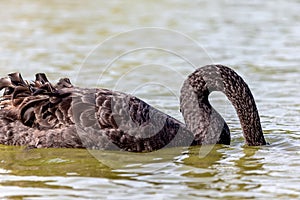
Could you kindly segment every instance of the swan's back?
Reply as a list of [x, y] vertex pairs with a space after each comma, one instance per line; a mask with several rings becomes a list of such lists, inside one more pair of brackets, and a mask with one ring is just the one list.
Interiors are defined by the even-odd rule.
[[89, 89], [74, 87], [68, 78], [61, 79], [58, 83], [54, 85], [49, 82], [44, 74], [36, 74], [36, 80], [32, 82], [24, 81], [19, 73], [13, 73], [7, 78], [0, 79], [0, 90], [4, 89], [3, 96], [0, 101], [0, 144], [13, 145], [19, 145], [33, 147], [55, 147], [78, 148], [107, 149], [120, 149], [130, 151], [153, 151], [168, 146], [190, 145], [193, 141], [193, 134], [186, 129], [185, 125], [173, 118], [157, 110], [136, 97], [124, 93], [112, 91], [105, 89]]

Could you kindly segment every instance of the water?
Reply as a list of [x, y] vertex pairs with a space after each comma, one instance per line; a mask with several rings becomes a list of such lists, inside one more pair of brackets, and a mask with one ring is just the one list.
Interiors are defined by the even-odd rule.
[[[0, 198], [17, 199], [142, 199], [265, 199], [269, 198], [284, 199], [298, 199], [300, 195], [300, 141], [299, 66], [300, 5], [298, 1], [254, 1], [250, 2], [218, 1], [142, 1], [134, 3], [130, 1], [49, 1], [45, 2], [35, 1], [26, 2], [4, 0], [1, 5], [0, 40], [0, 69], [1, 77], [10, 72], [20, 71], [26, 79], [32, 80], [36, 72], [46, 72], [50, 79], [55, 81], [60, 77], [68, 76], [77, 85], [85, 87], [103, 87], [125, 91], [136, 95], [165, 112], [182, 120], [178, 104], [179, 89], [184, 78], [198, 66], [213, 63], [220, 63], [231, 66], [246, 80], [252, 90], [257, 102], [265, 135], [270, 145], [262, 147], [245, 147], [239, 122], [233, 109], [223, 95], [217, 93], [212, 95], [210, 99], [226, 120], [231, 128], [232, 142], [230, 146], [222, 145], [166, 149], [148, 154], [135, 154], [123, 152], [102, 152], [73, 149], [40, 149], [28, 150], [23, 147], [14, 147], [0, 146]], [[164, 29], [135, 29], [143, 27], [159, 27]]]

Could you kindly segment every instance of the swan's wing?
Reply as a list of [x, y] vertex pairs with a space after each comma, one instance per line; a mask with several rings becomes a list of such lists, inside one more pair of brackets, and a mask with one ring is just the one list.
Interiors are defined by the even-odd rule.
[[190, 145], [193, 139], [193, 134], [186, 130], [185, 126], [177, 120], [159, 111], [143, 101], [136, 97], [126, 94], [103, 89], [98, 89], [96, 93], [96, 107], [97, 111], [96, 115], [100, 129], [106, 130], [105, 134], [108, 136], [109, 140], [113, 142], [118, 147], [124, 150], [133, 151], [151, 151], [160, 149], [167, 146]]
[[55, 106], [51, 112], [54, 117], [44, 122], [45, 119], [39, 117], [39, 124], [44, 124], [52, 120], [60, 127], [70, 124], [75, 124], [76, 130], [84, 147], [95, 149], [117, 149], [140, 152], [157, 150], [167, 146], [187, 146], [191, 144], [194, 138], [193, 134], [185, 128], [184, 124], [154, 108], [138, 98], [124, 93], [102, 89], [93, 89], [71, 88], [70, 97], [66, 95], [70, 89], [64, 87], [61, 91], [61, 100]]

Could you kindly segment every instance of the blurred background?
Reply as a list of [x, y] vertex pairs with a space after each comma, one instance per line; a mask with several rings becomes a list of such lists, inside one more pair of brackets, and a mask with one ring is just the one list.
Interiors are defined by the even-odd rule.
[[[10, 72], [20, 71], [25, 79], [32, 80], [36, 72], [45, 72], [54, 83], [61, 77], [69, 77], [74, 84], [83, 87], [103, 87], [127, 92], [138, 96], [150, 104], [175, 117], [182, 120], [179, 110], [179, 90], [185, 77], [197, 67], [213, 63], [219, 63], [232, 67], [244, 78], [251, 88], [257, 102], [265, 135], [271, 146], [253, 149], [244, 145], [241, 128], [234, 110], [224, 96], [217, 93], [211, 96], [212, 103], [221, 113], [229, 124], [232, 134], [232, 146], [215, 146], [207, 157], [199, 158], [199, 148], [179, 151], [166, 150], [145, 160], [140, 157], [123, 161], [112, 168], [100, 162], [84, 150], [34, 150], [26, 151], [22, 148], [0, 146], [0, 197], [28, 198], [32, 199], [61, 197], [65, 199], [79, 198], [98, 198], [125, 199], [129, 198], [186, 199], [203, 198], [201, 199], [282, 198], [297, 199], [300, 195], [299, 125], [300, 121], [299, 87], [300, 13], [300, 2], [296, 0], [288, 1], [284, 0], [240, 2], [227, 0], [213, 1], [182, 1], [176, 0], [132, 1], [128, 0], [118, 1], [91, 0], [37, 1], [2, 0], [0, 7], [0, 72], [1, 78]], [[107, 156], [117, 160], [125, 156], [113, 153]], [[144, 48], [154, 46], [154, 49]]]

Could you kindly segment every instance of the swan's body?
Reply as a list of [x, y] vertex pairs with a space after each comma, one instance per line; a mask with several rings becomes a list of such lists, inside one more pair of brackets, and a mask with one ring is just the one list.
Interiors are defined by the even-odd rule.
[[213, 90], [223, 91], [235, 107], [240, 119], [247, 145], [266, 145], [262, 131], [256, 106], [252, 95], [246, 83], [232, 70], [222, 65], [211, 65], [200, 68], [190, 75], [184, 84], [181, 93], [181, 109], [187, 125], [152, 107], [136, 97], [120, 92], [112, 91], [105, 89], [89, 89], [74, 87], [68, 79], [62, 79], [54, 86], [49, 82], [44, 74], [37, 74], [35, 82], [29, 83], [24, 81], [19, 73], [10, 74], [8, 78], [0, 78], [0, 89], [6, 89], [0, 101], [0, 144], [29, 146], [30, 147], [55, 147], [78, 148], [109, 149], [119, 149], [138, 152], [157, 150], [167, 146], [182, 146], [219, 143], [224, 144], [230, 144], [230, 133], [227, 125], [223, 119], [210, 105], [208, 101], [208, 94]]

